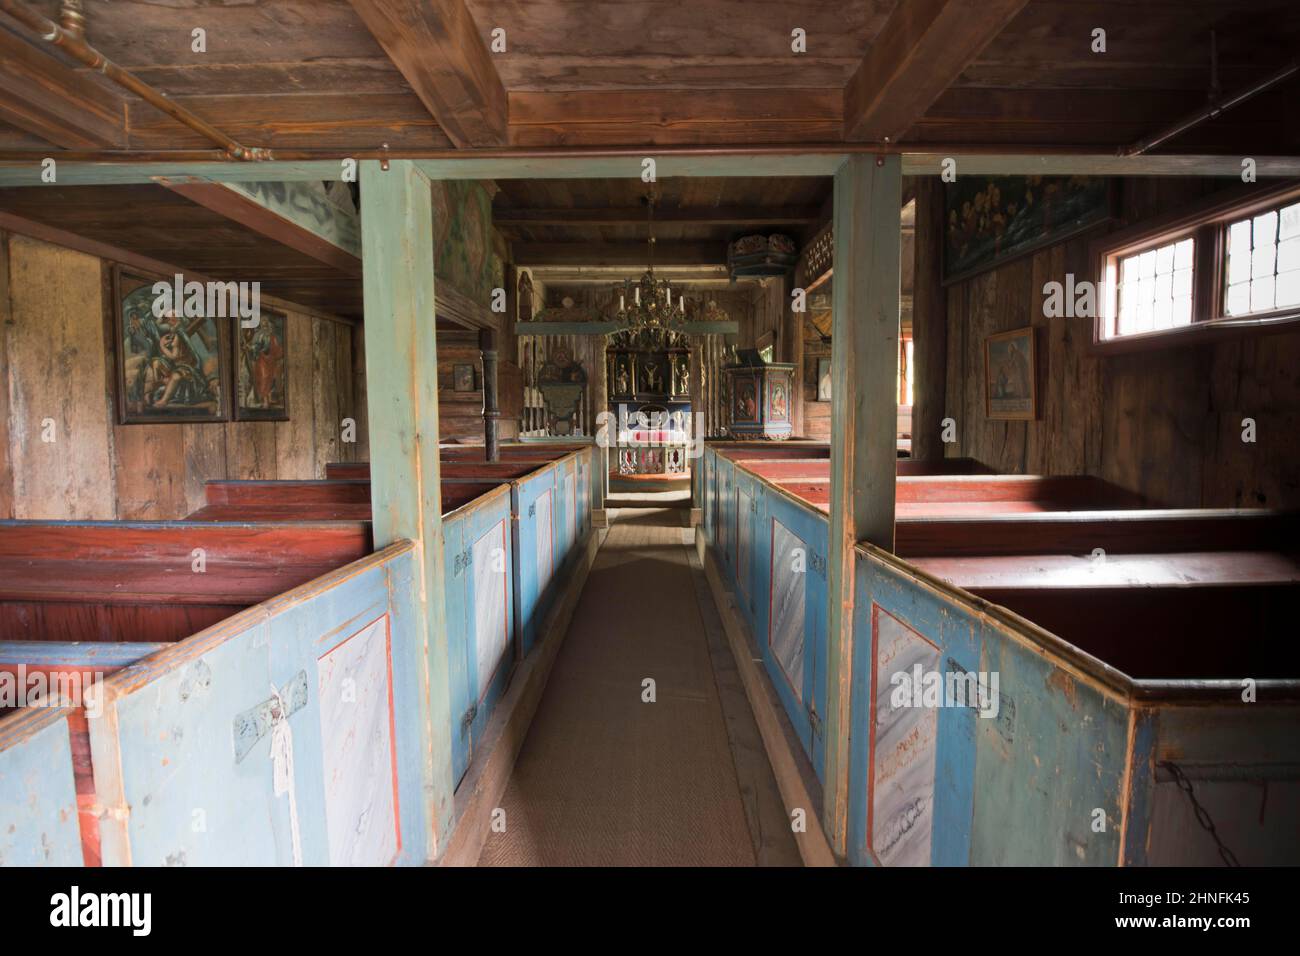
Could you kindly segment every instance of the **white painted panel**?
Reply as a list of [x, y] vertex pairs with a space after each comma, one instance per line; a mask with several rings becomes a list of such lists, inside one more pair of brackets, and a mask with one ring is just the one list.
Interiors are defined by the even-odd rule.
[[777, 521], [773, 520], [772, 586], [769, 643], [797, 698], [802, 702], [804, 678], [805, 638], [805, 584], [807, 572], [807, 549], [802, 540]]
[[548, 489], [536, 499], [537, 568], [540, 586], [545, 586], [551, 579], [553, 563], [553, 542], [552, 491]]
[[386, 615], [337, 645], [318, 660], [319, 705], [326, 798], [326, 822], [331, 866], [373, 866], [390, 864], [398, 850], [398, 826], [395, 813], [395, 765], [391, 727], [391, 694], [387, 619]]
[[478, 700], [482, 699], [497, 669], [508, 650], [508, 644], [506, 603], [508, 598], [507, 579], [509, 564], [506, 554], [506, 525], [504, 519], [473, 543], [472, 550], [472, 567], [474, 579], [475, 639], [478, 682]]
[[[914, 680], [918, 665], [923, 675], [939, 674], [940, 648], [888, 613], [873, 606], [875, 622], [875, 684], [873, 691], [875, 726], [874, 730], [871, 847], [882, 864], [906, 866], [930, 866], [935, 778], [937, 707], [920, 705], [929, 702], [917, 697], [923, 686]], [[906, 674], [912, 693], [909, 700], [894, 700], [895, 675]]]
[[568, 534], [567, 541], [576, 542], [576, 516], [577, 512], [576, 491], [576, 478], [572, 474], [566, 477], [564, 491], [567, 502], [568, 500], [567, 517]]
[[744, 490], [737, 490], [737, 548], [736, 571], [738, 584], [747, 595], [749, 588], [750, 558], [752, 544], [752, 523], [751, 518], [752, 496]]

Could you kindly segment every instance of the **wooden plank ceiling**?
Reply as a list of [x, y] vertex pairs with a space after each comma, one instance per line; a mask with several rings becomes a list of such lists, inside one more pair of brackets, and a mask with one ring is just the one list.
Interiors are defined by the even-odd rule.
[[654, 185], [655, 206], [653, 227], [649, 219], [646, 199], [652, 188], [636, 179], [569, 180], [500, 180], [493, 206], [493, 224], [510, 243], [514, 262], [530, 266], [609, 265], [643, 266], [647, 258], [647, 240], [652, 231], [656, 239], [655, 262], [661, 265], [724, 265], [728, 241], [746, 233], [782, 231], [800, 241], [809, 237], [830, 215], [831, 180], [825, 177], [739, 178], [666, 178]]
[[[1300, 5], [1291, 0], [772, 0], [629, 0], [612, 4], [560, 0], [314, 0], [216, 4], [201, 0], [92, 2], [86, 3], [87, 41], [115, 62], [241, 143], [284, 151], [439, 150], [454, 148], [799, 144], [889, 140], [929, 146], [1071, 146], [1110, 151], [1150, 134], [1206, 102], [1211, 32], [1217, 32], [1222, 90], [1229, 94], [1285, 64], [1300, 46]], [[11, 49], [17, 36], [34, 48], [0, 65], [0, 150], [85, 149], [160, 151], [209, 147], [205, 138], [54, 50], [2, 13], [0, 35]], [[1300, 151], [1300, 128], [1278, 120], [1300, 88], [1294, 79], [1167, 144], [1165, 151], [1264, 154]], [[24, 0], [30, 8], [55, 18], [58, 0]], [[791, 52], [791, 30], [805, 30], [807, 53]], [[206, 53], [191, 52], [191, 31], [206, 30]], [[1107, 51], [1092, 53], [1092, 31], [1106, 29]], [[504, 30], [505, 52], [489, 49], [496, 30]]]

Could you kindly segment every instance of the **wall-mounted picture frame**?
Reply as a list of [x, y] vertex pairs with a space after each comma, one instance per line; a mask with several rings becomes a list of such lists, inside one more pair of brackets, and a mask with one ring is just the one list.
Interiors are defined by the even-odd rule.
[[831, 357], [819, 357], [817, 361], [817, 402], [829, 402], [831, 398]]
[[1117, 196], [1113, 182], [1105, 177], [1075, 176], [959, 176], [956, 182], [945, 185], [945, 232], [941, 246], [943, 282], [946, 286], [990, 270], [1029, 253], [1100, 226], [1114, 219]]
[[990, 420], [1032, 420], [1037, 418], [1037, 372], [1034, 327], [1028, 327], [991, 335], [985, 341], [985, 380], [986, 414]]
[[246, 329], [238, 318], [232, 321], [233, 335], [237, 345], [234, 366], [234, 420], [239, 421], [287, 421], [289, 417], [288, 347], [287, 318], [285, 314], [262, 308], [257, 326]]
[[231, 416], [228, 380], [229, 345], [226, 321], [206, 316], [186, 316], [169, 307], [156, 316], [154, 284], [171, 280], [114, 266], [113, 276], [114, 320], [114, 379], [119, 424], [199, 423], [224, 422]]
[[453, 391], [458, 392], [473, 392], [475, 388], [475, 377], [473, 364], [455, 364], [453, 368]]

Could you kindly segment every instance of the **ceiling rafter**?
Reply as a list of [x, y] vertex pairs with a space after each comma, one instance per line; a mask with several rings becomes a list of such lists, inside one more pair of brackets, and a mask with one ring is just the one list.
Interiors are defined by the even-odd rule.
[[66, 65], [58, 58], [34, 46], [5, 29], [0, 27], [0, 119], [59, 147], [74, 149], [107, 147], [120, 148], [126, 145], [125, 100]]
[[1028, 0], [900, 0], [878, 36], [874, 39], [844, 91], [843, 135], [846, 140], [895, 143], [914, 125], [972, 61], [1019, 13]]
[[472, 15], [462, 0], [349, 0], [353, 8], [451, 141], [461, 148], [505, 145], [507, 138], [508, 105], [506, 91]]

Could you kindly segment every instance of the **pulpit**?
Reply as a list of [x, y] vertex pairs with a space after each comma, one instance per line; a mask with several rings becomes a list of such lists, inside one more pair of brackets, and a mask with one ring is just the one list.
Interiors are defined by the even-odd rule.
[[784, 440], [792, 435], [791, 408], [794, 368], [792, 364], [765, 362], [758, 350], [740, 350], [736, 364], [726, 366], [723, 370], [728, 387], [729, 403], [728, 435], [737, 439], [755, 439]]

